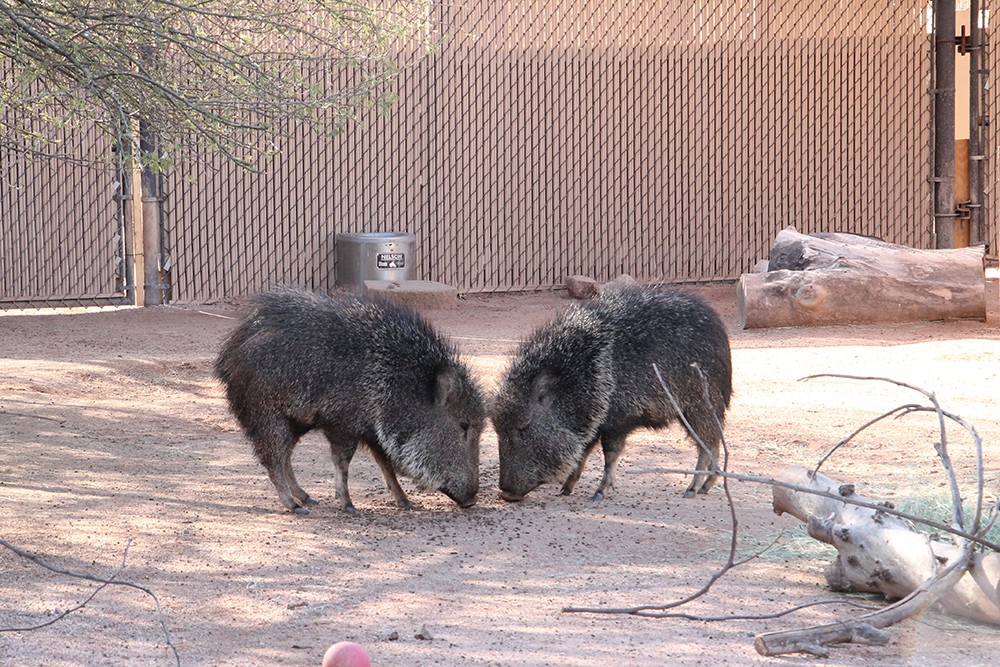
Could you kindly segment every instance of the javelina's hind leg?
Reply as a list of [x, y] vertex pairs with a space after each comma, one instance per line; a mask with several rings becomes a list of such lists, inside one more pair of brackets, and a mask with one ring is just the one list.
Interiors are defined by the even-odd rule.
[[350, 441], [346, 442], [336, 438], [330, 432], [326, 432], [327, 438], [330, 442], [332, 460], [336, 471], [335, 483], [336, 487], [336, 495], [342, 510], [356, 512], [350, 497], [348, 487], [348, 471], [350, 462], [357, 448], [357, 442]]
[[318, 501], [310, 497], [306, 491], [298, 484], [293, 469], [291, 460], [292, 450], [289, 449], [285, 458], [285, 473], [289, 489], [291, 493], [303, 506], [308, 505], [317, 505]]
[[282, 504], [291, 511], [298, 514], [305, 514], [309, 511], [301, 506], [294, 498], [289, 485], [289, 477], [290, 469], [287, 465], [287, 458], [283, 456], [278, 458], [278, 462], [270, 465], [265, 463], [269, 476], [277, 491]]
[[588, 445], [585, 450], [582, 459], [564, 483], [559, 495], [570, 495], [581, 476], [588, 458], [593, 449], [597, 443], [596, 439]]
[[376, 447], [369, 447], [372, 456], [381, 469], [384, 479], [398, 506], [404, 509], [412, 509], [412, 505], [400, 485], [397, 478], [393, 467], [380, 449]]
[[247, 430], [253, 444], [256, 456], [267, 472], [278, 493], [280, 500], [285, 507], [295, 513], [304, 514], [309, 512], [295, 500], [289, 480], [296, 486], [290, 465], [291, 454], [297, 441], [288, 422], [280, 417], [273, 417], [256, 423]]
[[[716, 427], [706, 427], [701, 437], [711, 454], [693, 439], [698, 450], [698, 457], [695, 470], [714, 471], [713, 456], [717, 464], [719, 453], [721, 437]], [[685, 498], [694, 497], [695, 493], [707, 494], [717, 480], [717, 474], [695, 474], [689, 486], [684, 493]]]
[[601, 482], [598, 488], [591, 498], [591, 500], [598, 501], [603, 499], [605, 492], [614, 488], [615, 473], [620, 456], [625, 444], [625, 436], [616, 437], [604, 436], [600, 439], [604, 456], [604, 470]]

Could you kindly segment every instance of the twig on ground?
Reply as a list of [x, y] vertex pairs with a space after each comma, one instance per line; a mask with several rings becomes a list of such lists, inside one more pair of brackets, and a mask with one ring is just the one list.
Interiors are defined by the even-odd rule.
[[53, 421], [61, 425], [65, 424], [67, 420], [49, 417], [28, 413], [18, 412], [16, 411], [0, 410], [0, 414], [5, 414], [39, 419]]
[[[125, 567], [128, 551], [131, 544], [131, 540], [129, 540], [124, 550], [122, 558], [122, 562], [118, 569], [103, 583], [90, 594], [84, 601], [69, 609], [60, 613], [54, 618], [46, 622], [34, 626], [24, 627], [4, 628], [0, 627], [0, 632], [24, 632], [37, 630], [54, 624], [74, 612], [85, 607], [89, 602], [95, 598], [97, 594], [115, 580]], [[7, 542], [0, 540], [2, 544], [16, 553], [25, 557], [34, 562], [41, 564], [36, 558], [12, 547]]]
[[630, 615], [651, 618], [677, 618], [705, 622], [718, 622], [740, 620], [769, 620], [776, 619], [804, 609], [817, 606], [841, 604], [867, 610], [877, 610], [881, 607], [863, 604], [850, 600], [834, 599], [809, 602], [780, 611], [768, 614], [751, 615], [747, 614], [722, 616], [715, 617], [694, 615], [675, 612], [660, 612], [641, 610]]
[[[688, 603], [706, 594], [716, 582], [730, 570], [750, 559], [737, 563], [735, 559], [736, 555], [738, 531], [738, 520], [727, 477], [723, 475], [723, 488], [726, 496], [731, 518], [731, 534], [730, 547], [727, 561], [722, 568], [713, 574], [701, 589], [682, 599], [662, 605], [647, 605], [624, 609], [612, 609], [565, 607], [562, 611], [568, 613], [580, 613], [587, 612], [594, 613], [642, 615], [639, 613], [649, 610], [661, 610], [675, 608]], [[712, 473], [717, 475], [721, 472], [715, 457], [701, 438], [694, 430], [684, 414], [678, 402], [666, 384], [656, 364], [653, 364], [653, 369], [663, 389], [687, 431], [700, 447], [709, 455], [713, 468]], [[717, 415], [708, 393], [708, 383], [700, 368], [693, 364], [701, 379], [703, 387], [703, 397], [712, 414]], [[728, 463], [728, 449], [724, 436], [721, 422], [716, 415], [715, 421], [720, 433], [720, 441], [723, 451], [723, 471]], [[700, 470], [699, 475], [707, 472]]]
[[[715, 582], [736, 565], [735, 558], [738, 521], [728, 485], [729, 479], [763, 483], [803, 493], [834, 499], [845, 504], [869, 509], [932, 527], [952, 535], [959, 550], [959, 555], [901, 600], [885, 608], [858, 618], [800, 630], [759, 635], [755, 639], [755, 647], [760, 654], [769, 656], [795, 652], [804, 652], [825, 656], [829, 654], [826, 645], [848, 642], [882, 645], [888, 642], [889, 634], [882, 629], [923, 611], [954, 587], [970, 568], [976, 543], [1000, 553], [1000, 546], [988, 541], [984, 537], [1000, 513], [1000, 501], [996, 501], [983, 528], [984, 471], [981, 439], [971, 424], [941, 408], [934, 394], [915, 386], [885, 378], [829, 374], [813, 375], [802, 380], [824, 377], [884, 381], [917, 391], [927, 397], [932, 405], [908, 404], [895, 408], [864, 424], [835, 446], [807, 476], [814, 479], [824, 462], [835, 452], [869, 427], [889, 417], [900, 417], [917, 412], [934, 412], [938, 419], [941, 440], [933, 444], [947, 475], [953, 506], [952, 526], [946, 525], [875, 503], [857, 500], [851, 493], [837, 494], [765, 478], [727, 472], [728, 450], [724, 438], [722, 442], [725, 453], [722, 469], [699, 436], [694, 432], [655, 365], [656, 375], [689, 434], [710, 456], [714, 474], [722, 477], [732, 521], [732, 535], [729, 557], [726, 563], [700, 590], [681, 600], [662, 605], [644, 605], [625, 608], [600, 608], [566, 607], [562, 611], [633, 615], [657, 618], [680, 618], [703, 621], [748, 620], [777, 618], [811, 606], [847, 601], [823, 601], [804, 604], [775, 614], [708, 617], [663, 610], [677, 608], [705, 594]], [[972, 531], [966, 531], [962, 499], [947, 447], [946, 420], [962, 425], [971, 435], [975, 444], [977, 460], [977, 502]], [[694, 470], [658, 469], [654, 471], [694, 475], [706, 472]], [[705, 379], [701, 374], [707, 404], [715, 415]]]
[[119, 581], [114, 578], [124, 569], [131, 538], [126, 545], [121, 565], [110, 578], [103, 578], [88, 574], [73, 572], [50, 565], [37, 556], [22, 550], [4, 540], [0, 539], [0, 544], [16, 554], [52, 572], [102, 584], [85, 601], [49, 622], [36, 627], [22, 628], [0, 628], [0, 632], [15, 632], [30, 631], [47, 626], [63, 618], [70, 613], [84, 607], [100, 590], [109, 585], [125, 586], [139, 590], [150, 596], [154, 600], [160, 626], [165, 636], [166, 643], [173, 652], [177, 666], [180, 667], [180, 658], [178, 650], [172, 642], [164, 617], [158, 597], [149, 588], [127, 581]]

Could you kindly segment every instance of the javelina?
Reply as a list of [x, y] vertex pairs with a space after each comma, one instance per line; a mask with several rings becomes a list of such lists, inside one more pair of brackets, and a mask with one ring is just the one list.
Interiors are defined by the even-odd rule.
[[454, 350], [415, 312], [385, 300], [353, 295], [329, 297], [294, 288], [281, 288], [255, 296], [249, 316], [230, 334], [216, 362], [216, 372], [225, 387], [229, 405], [278, 491], [282, 503], [295, 513], [307, 513], [304, 506], [317, 504], [297, 483], [291, 464], [292, 451], [302, 434], [320, 428], [328, 439], [336, 472], [336, 489], [342, 509], [354, 510], [348, 490], [348, 466], [359, 443], [367, 447], [379, 467], [398, 506], [411, 506], [395, 475], [415, 478], [422, 488], [441, 491], [463, 508], [475, 503], [478, 490], [479, 441], [486, 414], [483, 396]]
[[[593, 499], [598, 500], [614, 485], [615, 470], [628, 434], [640, 427], [662, 428], [679, 416], [654, 373], [654, 362], [691, 426], [717, 459], [722, 435], [720, 427], [731, 398], [731, 355], [727, 333], [717, 314], [697, 297], [655, 288], [629, 287], [608, 292], [589, 303], [572, 307], [553, 323], [540, 328], [522, 343], [498, 388], [492, 418], [499, 442], [501, 498], [515, 502], [542, 483], [564, 478], [561, 494], [569, 495], [580, 478], [587, 457], [600, 441], [604, 456], [604, 474]], [[695, 475], [684, 497], [710, 491], [716, 475]], [[697, 470], [712, 470], [711, 458], [698, 446]], [[706, 382], [712, 409], [704, 399]]]

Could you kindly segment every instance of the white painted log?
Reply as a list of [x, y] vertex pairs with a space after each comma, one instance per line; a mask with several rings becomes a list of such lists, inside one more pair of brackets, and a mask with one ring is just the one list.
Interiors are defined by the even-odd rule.
[[[959, 547], [949, 542], [931, 540], [925, 535], [911, 530], [907, 524], [891, 515], [828, 498], [773, 486], [773, 504], [776, 514], [788, 513], [807, 523], [809, 535], [838, 549], [838, 557], [824, 572], [833, 591], [882, 592], [889, 600], [905, 597], [959, 555]], [[972, 566], [951, 590], [940, 597], [937, 603], [944, 612], [1000, 625], [1000, 553], [975, 553], [972, 558]], [[864, 497], [853, 494], [853, 488], [843, 485], [820, 473], [811, 479], [805, 467], [794, 465], [783, 469], [776, 480], [868, 502]]]

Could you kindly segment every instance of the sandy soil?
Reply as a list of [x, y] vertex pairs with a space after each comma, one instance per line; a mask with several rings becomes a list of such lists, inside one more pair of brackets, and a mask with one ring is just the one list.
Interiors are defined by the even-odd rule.
[[[132, 309], [68, 314], [9, 314], [0, 316], [0, 429], [0, 537], [62, 569], [108, 578], [125, 562], [119, 578], [155, 592], [183, 666], [288, 665], [318, 667], [327, 645], [346, 638], [365, 645], [375, 666], [816, 665], [996, 665], [1000, 631], [934, 614], [896, 626], [888, 647], [838, 647], [827, 660], [802, 655], [762, 659], [751, 646], [755, 633], [796, 628], [858, 613], [842, 605], [814, 607], [779, 619], [710, 622], [562, 612], [566, 605], [618, 607], [671, 602], [698, 590], [727, 559], [731, 517], [721, 488], [690, 501], [680, 497], [687, 480], [656, 469], [690, 467], [696, 456], [679, 429], [635, 433], [626, 449], [616, 490], [599, 504], [587, 500], [600, 477], [600, 456], [592, 458], [574, 496], [560, 497], [554, 484], [539, 488], [516, 506], [498, 500], [496, 438], [489, 428], [483, 436], [480, 502], [468, 511], [402, 481], [417, 510], [397, 510], [368, 454], [358, 453], [350, 473], [356, 516], [338, 511], [333, 501], [332, 467], [320, 436], [310, 434], [295, 453], [299, 481], [322, 503], [304, 518], [286, 513], [227, 410], [210, 366], [238, 311], [223, 304], [208, 307]], [[815, 372], [887, 376], [935, 391], [944, 406], [974, 423], [985, 441], [990, 488], [998, 490], [1000, 330], [977, 321], [748, 331], [738, 329], [734, 285], [699, 288], [725, 319], [732, 338], [736, 392], [726, 425], [732, 471], [770, 476], [789, 463], [813, 464], [827, 449], [867, 420], [919, 396], [891, 384], [833, 379], [798, 380]], [[731, 483], [740, 523], [739, 554], [746, 557], [778, 539], [772, 550], [731, 572], [685, 611], [694, 615], [771, 614], [808, 601], [839, 597], [827, 591], [821, 569], [833, 552], [811, 542], [794, 519], [773, 515], [765, 485]], [[151, 598], [138, 589], [118, 586], [102, 589], [85, 607], [40, 630], [0, 633], [0, 665], [36, 666], [175, 664]], [[876, 499], [943, 499], [945, 486], [932, 446], [937, 435], [932, 418], [914, 416], [873, 429], [827, 463], [826, 472]], [[427, 316], [457, 343], [487, 390], [494, 386], [516, 341], [570, 303], [558, 294], [469, 297], [454, 311], [430, 311]], [[36, 626], [85, 601], [97, 584], [51, 572], [0, 547], [0, 629]], [[952, 453], [966, 480], [973, 460], [969, 438], [951, 429]]]

